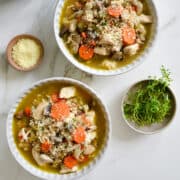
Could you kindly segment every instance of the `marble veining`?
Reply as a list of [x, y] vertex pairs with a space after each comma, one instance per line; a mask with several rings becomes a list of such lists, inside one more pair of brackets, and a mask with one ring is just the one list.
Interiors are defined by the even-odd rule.
[[[180, 88], [179, 81], [180, 73], [179, 69], [180, 65], [179, 57], [180, 45], [179, 47], [180, 37], [180, 13], [179, 9], [180, 5], [180, 0], [154, 0], [158, 12], [159, 22], [159, 33], [155, 44], [153, 48], [142, 65], [131, 71], [122, 75], [107, 77], [96, 77], [85, 73], [81, 71], [68, 62], [60, 51], [56, 43], [53, 30], [53, 18], [56, 5], [59, 0], [0, 0], [0, 134], [0, 180], [34, 180], [38, 179], [28, 173], [21, 167], [16, 162], [9, 151], [7, 144], [5, 131], [7, 114], [13, 103], [22, 91], [38, 80], [50, 77], [59, 76], [71, 77], [85, 82], [96, 90], [106, 104], [111, 114], [112, 132], [112, 136], [109, 148], [105, 158], [93, 172], [81, 179], [84, 180], [97, 180], [101, 179], [108, 180], [110, 179], [117, 180], [121, 179], [126, 180], [145, 180], [160, 179], [167, 180], [171, 179], [176, 180], [180, 179], [179, 167], [180, 165], [180, 142], [178, 138], [180, 134], [179, 108], [171, 126], [166, 130], [161, 133], [150, 136], [146, 136], [140, 135], [129, 129], [122, 119], [120, 107], [122, 95], [128, 86], [137, 81], [146, 78], [150, 75], [159, 75], [159, 67], [163, 64], [171, 70], [174, 81], [171, 86], [179, 103], [180, 99]], [[43, 43], [45, 50], [45, 55], [42, 63], [39, 68], [31, 72], [26, 73], [17, 71], [7, 64], [5, 53], [6, 47], [10, 39], [16, 35], [23, 33], [30, 33], [40, 38]]]

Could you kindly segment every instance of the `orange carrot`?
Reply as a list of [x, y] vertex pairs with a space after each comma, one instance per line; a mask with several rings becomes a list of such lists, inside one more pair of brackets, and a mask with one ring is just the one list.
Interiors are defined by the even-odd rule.
[[53, 102], [57, 102], [59, 100], [59, 96], [58, 93], [53, 93], [51, 96], [52, 103]]
[[83, 127], [79, 126], [74, 132], [73, 135], [73, 139], [76, 143], [80, 143], [79, 144], [84, 142], [86, 137], [85, 131]]
[[82, 59], [86, 61], [87, 60], [91, 59], [93, 57], [94, 53], [94, 49], [86, 45], [81, 45], [79, 49], [79, 55]]
[[27, 117], [30, 117], [31, 115], [31, 108], [29, 107], [25, 107], [24, 112]]
[[49, 152], [52, 146], [52, 144], [46, 141], [45, 142], [41, 144], [41, 150], [45, 153]]
[[84, 32], [82, 32], [81, 35], [85, 40], [87, 38], [87, 34]]
[[64, 159], [64, 164], [66, 167], [71, 169], [78, 164], [78, 161], [72, 156], [66, 156]]
[[107, 9], [108, 14], [111, 16], [116, 17], [116, 18], [120, 16], [122, 12], [122, 7], [117, 7], [109, 6]]
[[134, 29], [130, 27], [124, 27], [122, 30], [122, 35], [123, 41], [125, 45], [130, 45], [135, 43], [136, 37], [136, 33]]
[[70, 112], [69, 106], [67, 105], [65, 100], [61, 100], [53, 104], [51, 108], [51, 112], [50, 116], [56, 120], [58, 121], [63, 119], [64, 118], [68, 117]]

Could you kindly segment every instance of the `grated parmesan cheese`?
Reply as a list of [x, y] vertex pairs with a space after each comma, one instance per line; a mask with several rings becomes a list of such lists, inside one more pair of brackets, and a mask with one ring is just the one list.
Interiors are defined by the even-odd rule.
[[40, 57], [41, 52], [41, 48], [34, 40], [28, 39], [21, 39], [13, 46], [12, 51], [12, 56], [16, 64], [17, 64], [23, 68], [29, 68], [35, 65]]

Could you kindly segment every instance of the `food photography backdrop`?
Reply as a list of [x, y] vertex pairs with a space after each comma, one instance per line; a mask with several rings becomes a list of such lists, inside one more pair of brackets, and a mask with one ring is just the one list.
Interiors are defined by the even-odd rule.
[[[33, 83], [42, 79], [57, 76], [61, 76], [70, 77], [84, 82], [96, 90], [108, 107], [111, 116], [112, 132], [109, 147], [104, 158], [99, 164], [95, 170], [80, 179], [85, 180], [97, 180], [101, 179], [108, 180], [110, 179], [117, 180], [121, 179], [126, 180], [143, 180], [160, 179], [167, 180], [171, 179], [176, 180], [180, 180], [180, 173], [179, 169], [180, 165], [180, 139], [180, 117], [179, 108], [177, 107], [176, 115], [171, 125], [163, 131], [157, 134], [147, 136], [136, 133], [127, 126], [122, 117], [121, 108], [121, 101], [123, 94], [128, 87], [137, 81], [145, 79], [150, 75], [160, 75], [160, 68], [162, 64], [171, 71], [173, 81], [171, 87], [176, 96], [178, 105], [180, 101], [180, 87], [179, 83], [180, 75], [180, 61], [179, 57], [180, 49], [180, 13], [179, 9], [180, 5], [180, 0], [154, 0], [157, 9], [159, 21], [158, 32], [155, 44], [141, 65], [129, 72], [120, 75], [108, 77], [100, 77], [89, 75], [77, 69], [67, 61], [59, 49], [55, 40], [53, 26], [53, 21], [57, 0], [0, 0], [0, 134], [0, 180], [37, 180], [37, 178], [26, 172], [15, 160], [11, 154], [8, 147], [6, 137], [6, 120], [8, 111], [19, 95]], [[34, 35], [40, 39], [44, 46], [45, 53], [42, 64], [38, 68], [31, 72], [19, 72], [7, 64], [5, 53], [6, 47], [9, 41], [16, 35], [26, 33]]]

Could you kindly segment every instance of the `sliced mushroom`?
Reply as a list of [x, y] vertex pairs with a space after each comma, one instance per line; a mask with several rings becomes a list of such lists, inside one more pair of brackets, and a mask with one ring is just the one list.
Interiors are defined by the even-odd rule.
[[84, 150], [84, 154], [86, 155], [90, 155], [91, 154], [95, 151], [95, 147], [92, 145], [87, 145]]
[[126, 55], [130, 55], [131, 56], [136, 54], [139, 49], [139, 44], [135, 43], [137, 44], [130, 45], [125, 47], [123, 50]]
[[138, 17], [138, 18], [141, 24], [142, 23], [152, 23], [153, 19], [152, 21], [152, 16], [143, 14], [139, 16]]
[[44, 109], [43, 113], [45, 116], [49, 116], [51, 108], [51, 104], [49, 103]]
[[22, 111], [20, 111], [15, 114], [15, 118], [19, 120], [23, 118], [24, 114], [24, 112]]
[[64, 24], [61, 28], [59, 34], [60, 37], [63, 37], [64, 34], [69, 31], [69, 29], [68, 25], [66, 25]]
[[76, 94], [76, 88], [72, 86], [68, 86], [70, 87], [65, 87], [60, 90], [60, 92], [59, 97], [62, 98], [66, 98], [66, 99], [74, 97]]
[[33, 118], [37, 120], [41, 119], [42, 118], [44, 109], [50, 104], [46, 101], [44, 101], [38, 105], [35, 109], [34, 108], [32, 112], [33, 114]]
[[94, 53], [100, 55], [106, 56], [110, 54], [110, 52], [107, 48], [103, 47], [95, 47], [94, 49]]

